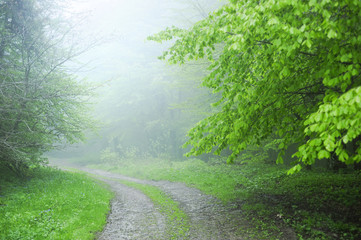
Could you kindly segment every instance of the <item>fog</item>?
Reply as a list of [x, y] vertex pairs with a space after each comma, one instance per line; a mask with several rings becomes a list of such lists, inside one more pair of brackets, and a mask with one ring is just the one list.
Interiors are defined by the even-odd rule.
[[174, 66], [157, 59], [171, 43], [161, 44], [145, 40], [147, 37], [171, 26], [186, 28], [205, 17], [207, 13], [216, 9], [223, 3], [218, 0], [209, 1], [203, 0], [136, 0], [132, 1], [118, 0], [99, 1], [95, 0], [78, 0], [66, 5], [67, 15], [74, 24], [77, 34], [76, 38], [84, 45], [92, 46], [68, 65], [76, 67], [74, 73], [79, 80], [84, 80], [96, 86], [96, 96], [91, 99], [92, 107], [92, 115], [96, 121], [97, 130], [87, 132], [87, 139], [84, 143], [68, 146], [61, 150], [50, 153], [51, 158], [66, 158], [78, 163], [86, 164], [91, 163], [103, 163], [118, 164], [124, 161], [152, 158], [165, 158], [175, 160], [182, 160], [187, 150], [182, 148], [187, 138], [186, 134], [196, 122], [208, 115], [212, 111], [209, 105], [217, 99], [209, 90], [199, 87], [202, 77], [206, 75], [208, 63], [204, 60], [183, 65]]

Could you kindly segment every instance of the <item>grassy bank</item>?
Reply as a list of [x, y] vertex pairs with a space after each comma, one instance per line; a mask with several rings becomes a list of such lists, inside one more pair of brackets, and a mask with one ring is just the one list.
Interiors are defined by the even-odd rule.
[[30, 179], [19, 179], [4, 170], [0, 176], [0, 239], [93, 239], [96, 233], [101, 231], [106, 222], [106, 216], [109, 210], [109, 202], [112, 197], [112, 193], [99, 183], [88, 177], [77, 173], [70, 173], [48, 168], [41, 168], [32, 170]]
[[121, 164], [117, 166], [97, 165], [92, 167], [101, 168], [126, 175], [146, 179], [178, 181], [197, 188], [220, 199], [226, 204], [232, 202], [239, 206], [256, 228], [255, 238], [276, 239], [286, 231], [291, 231], [300, 239], [361, 239], [361, 175], [356, 173], [338, 173], [315, 171], [306, 171], [290, 176], [286, 175], [286, 167], [260, 162], [245, 162], [235, 165], [227, 165], [215, 162], [211, 164], [193, 159], [183, 162], [174, 162], [161, 160], [145, 161], [135, 161]]

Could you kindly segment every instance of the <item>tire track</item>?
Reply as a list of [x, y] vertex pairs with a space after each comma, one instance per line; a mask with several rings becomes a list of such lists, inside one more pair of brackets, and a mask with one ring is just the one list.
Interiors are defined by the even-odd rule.
[[102, 181], [110, 185], [111, 189], [115, 192], [115, 197], [112, 201], [111, 206], [111, 211], [108, 216], [107, 224], [103, 231], [98, 235], [97, 239], [102, 240], [127, 239], [152, 239], [156, 240], [161, 239], [168, 239], [166, 232], [166, 218], [156, 209], [154, 205], [148, 197], [138, 190], [124, 185], [116, 181], [102, 178], [98, 178]]
[[[95, 169], [84, 169], [82, 170], [97, 176], [113, 179], [124, 180], [144, 184], [152, 185], [158, 187], [174, 200], [180, 203], [179, 207], [189, 216], [191, 226], [186, 239], [199, 240], [234, 240], [249, 239], [248, 237], [244, 237], [244, 234], [239, 231], [240, 226], [247, 226], [248, 225], [243, 219], [241, 212], [236, 208], [225, 207], [220, 201], [213, 197], [202, 193], [200, 190], [188, 187], [184, 184], [165, 181], [147, 181], [124, 176], [117, 174]], [[156, 228], [150, 229], [156, 231], [164, 232], [165, 227], [164, 220], [163, 221], [164, 226], [157, 230]], [[154, 239], [144, 235], [141, 237], [128, 239]], [[155, 239], [167, 239], [167, 236], [162, 235]]]

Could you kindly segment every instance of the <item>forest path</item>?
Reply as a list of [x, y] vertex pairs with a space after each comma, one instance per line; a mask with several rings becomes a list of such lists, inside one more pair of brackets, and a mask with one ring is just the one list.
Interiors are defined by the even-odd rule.
[[112, 204], [112, 209], [108, 219], [108, 224], [98, 239], [168, 239], [165, 229], [166, 225], [164, 217], [160, 215], [146, 196], [137, 190], [124, 186], [115, 180], [121, 180], [150, 185], [157, 187], [169, 196], [175, 201], [179, 203], [179, 207], [188, 215], [190, 224], [190, 230], [185, 239], [224, 240], [241, 239], [245, 239], [237, 229], [246, 225], [240, 212], [237, 208], [226, 207], [220, 201], [213, 197], [202, 193], [198, 189], [187, 187], [185, 184], [165, 181], [151, 181], [141, 180], [112, 173], [101, 170], [82, 168], [81, 170], [96, 176], [111, 186], [112, 190], [117, 194]]
[[127, 239], [168, 239], [166, 235], [166, 219], [154, 206], [152, 202], [148, 197], [138, 190], [124, 185], [114, 180], [99, 178], [103, 182], [107, 183], [115, 194], [115, 196], [111, 203], [111, 210], [107, 219], [107, 224], [103, 231], [99, 234], [97, 239], [102, 240]]
[[[64, 170], [75, 169], [88, 173], [109, 185], [115, 196], [111, 203], [111, 210], [108, 216], [107, 224], [102, 232], [97, 235], [98, 240], [147, 240], [151, 239], [158, 240], [179, 239], [202, 240], [229, 240], [258, 239], [251, 236], [247, 236], [247, 230], [250, 226], [237, 206], [231, 205], [226, 206], [214, 197], [203, 193], [198, 189], [186, 186], [184, 183], [164, 181], [160, 181], [142, 180], [102, 170], [86, 168], [74, 165], [66, 161], [59, 162], [50, 161], [51, 165]], [[179, 203], [179, 207], [188, 217], [190, 228], [185, 237], [174, 238], [170, 237], [167, 226], [167, 216], [159, 212], [159, 208], [153, 204], [149, 197], [139, 190], [125, 185], [119, 182], [123, 180], [129, 182], [154, 186], [160, 189], [174, 201]]]

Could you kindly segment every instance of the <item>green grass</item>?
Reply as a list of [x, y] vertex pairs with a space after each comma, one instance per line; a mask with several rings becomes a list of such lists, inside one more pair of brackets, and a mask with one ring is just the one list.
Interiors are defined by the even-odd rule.
[[262, 211], [265, 211], [264, 218], [264, 222], [279, 221], [293, 228], [298, 235], [300, 239], [360, 239], [361, 235], [361, 176], [358, 174], [340, 174], [328, 172], [304, 172], [291, 176], [284, 176], [273, 179], [264, 184], [263, 189], [253, 189], [253, 195], [244, 207], [249, 209], [249, 212], [255, 212], [260, 211], [254, 207], [257, 203]]
[[188, 234], [189, 228], [188, 216], [179, 208], [178, 203], [174, 201], [162, 191], [157, 187], [145, 184], [141, 184], [123, 180], [116, 180], [123, 184], [128, 186], [139, 190], [149, 197], [152, 201], [157, 207], [161, 213], [165, 215], [167, 219], [167, 233], [170, 239], [186, 239]]
[[0, 177], [0, 239], [93, 239], [96, 233], [101, 231], [106, 223], [106, 217], [109, 210], [109, 202], [112, 197], [112, 193], [103, 185], [88, 177], [82, 174], [65, 172], [59, 170], [48, 168], [40, 168], [32, 170], [30, 179], [26, 180], [18, 179], [8, 173], [3, 171]]
[[286, 175], [287, 167], [281, 165], [267, 164], [261, 161], [254, 162], [250, 161], [232, 165], [228, 165], [217, 162], [211, 164], [195, 159], [182, 162], [174, 162], [162, 160], [144, 161], [133, 161], [117, 166], [98, 165], [93, 167], [101, 168], [126, 175], [145, 179], [178, 181], [197, 188], [222, 200], [225, 204], [233, 202], [240, 207], [245, 215], [253, 225], [255, 232], [251, 229], [240, 229], [257, 238], [270, 239], [277, 239], [286, 229], [290, 230], [300, 239], [361, 239], [361, 175], [357, 173], [340, 173], [313, 171], [306, 171], [290, 176]]
[[236, 183], [235, 179], [230, 179], [229, 176], [224, 174], [228, 170], [217, 167], [208, 166], [203, 162], [199, 160], [195, 160], [184, 162], [177, 162], [163, 161], [159, 160], [150, 162], [146, 161], [137, 163], [131, 163], [117, 167], [106, 165], [93, 165], [92, 167], [107, 170], [142, 179], [159, 180], [167, 180], [177, 182], [184, 182], [189, 186], [197, 187], [206, 193], [215, 195], [219, 198], [225, 201], [232, 199], [234, 196], [233, 190]]
[[119, 166], [105, 165], [92, 165], [89, 167], [98, 168], [142, 179], [159, 180], [166, 180], [176, 182], [183, 182], [192, 187], [196, 187], [206, 193], [214, 196], [226, 203], [238, 199], [241, 195], [244, 199], [250, 195], [249, 189], [255, 186], [256, 177], [262, 172], [263, 177], [267, 178], [267, 176], [273, 177], [275, 175], [283, 175], [286, 168], [280, 168], [277, 166], [269, 166], [265, 169], [263, 165], [249, 167], [246, 165], [230, 165], [219, 163], [213, 164], [209, 164], [197, 159], [192, 159], [184, 162], [173, 162], [165, 160], [160, 160], [133, 162], [129, 162], [128, 164]]

